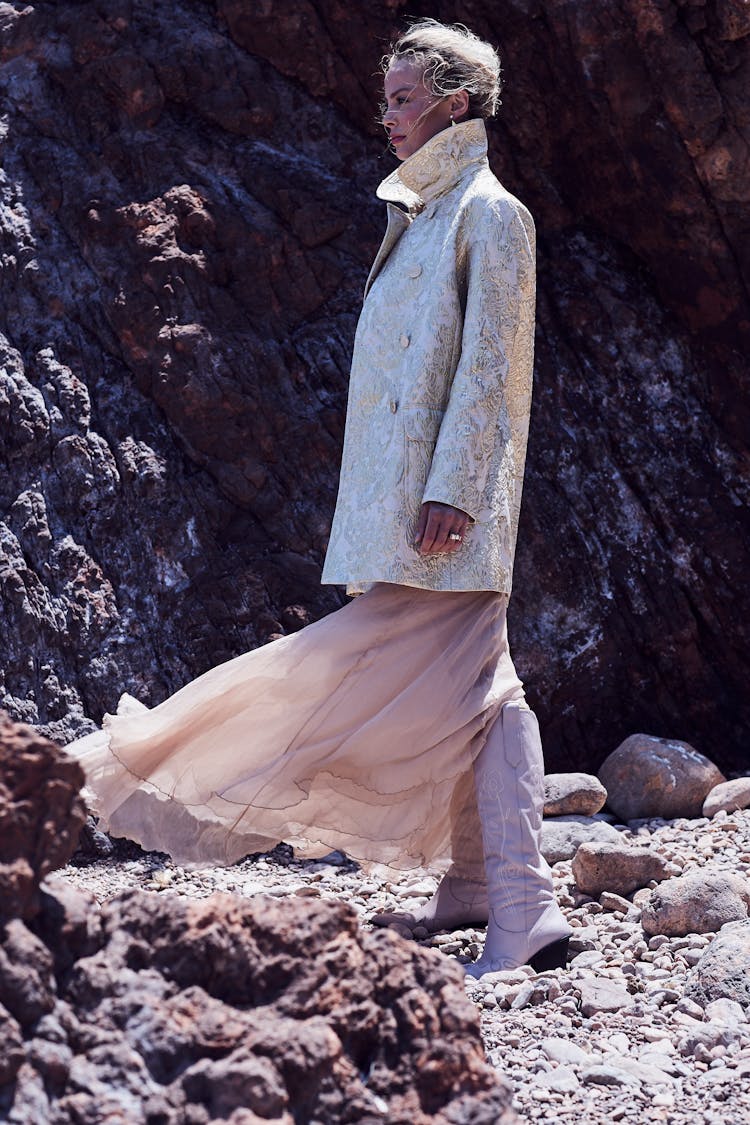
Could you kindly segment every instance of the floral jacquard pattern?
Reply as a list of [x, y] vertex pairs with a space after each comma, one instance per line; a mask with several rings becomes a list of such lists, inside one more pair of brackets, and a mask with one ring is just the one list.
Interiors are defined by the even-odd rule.
[[[339, 493], [322, 581], [346, 584], [352, 594], [381, 581], [441, 590], [492, 590], [510, 594], [525, 459], [532, 385], [535, 299], [535, 237], [533, 220], [524, 205], [502, 187], [489, 168], [484, 122], [471, 120], [437, 134], [379, 185], [378, 196], [388, 202], [388, 227], [369, 276], [354, 345]], [[459, 552], [423, 558], [412, 546], [421, 503], [440, 501], [466, 511], [473, 519]]]

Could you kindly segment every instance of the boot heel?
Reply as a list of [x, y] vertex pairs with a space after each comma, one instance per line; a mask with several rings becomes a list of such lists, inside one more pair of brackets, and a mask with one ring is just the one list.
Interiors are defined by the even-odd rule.
[[569, 942], [569, 937], [564, 937], [545, 946], [529, 959], [528, 963], [537, 973], [558, 968], [565, 968], [567, 961], [567, 954]]

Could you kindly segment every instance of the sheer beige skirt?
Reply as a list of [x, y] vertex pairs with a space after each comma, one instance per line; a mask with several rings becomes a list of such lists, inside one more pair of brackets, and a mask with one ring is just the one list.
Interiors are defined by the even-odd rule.
[[283, 839], [303, 855], [321, 855], [338, 848], [360, 862], [378, 862], [396, 868], [443, 867], [464, 841], [476, 851], [477, 822], [472, 813], [471, 767], [502, 704], [524, 696], [507, 647], [506, 597], [492, 592], [440, 592], [379, 583], [340, 610], [298, 632], [212, 668], [150, 711], [132, 701], [104, 718], [104, 728], [66, 748], [86, 770], [88, 801], [112, 833], [170, 854], [177, 863], [231, 864], [252, 851], [266, 850]]

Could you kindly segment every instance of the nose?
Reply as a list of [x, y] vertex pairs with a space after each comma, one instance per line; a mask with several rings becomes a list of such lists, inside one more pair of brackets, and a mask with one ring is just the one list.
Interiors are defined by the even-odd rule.
[[384, 106], [381, 118], [382, 126], [389, 131], [395, 124], [395, 109]]

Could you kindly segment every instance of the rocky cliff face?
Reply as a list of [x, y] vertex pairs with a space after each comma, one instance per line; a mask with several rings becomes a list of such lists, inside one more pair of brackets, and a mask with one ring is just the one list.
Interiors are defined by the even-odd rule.
[[[337, 607], [342, 595], [317, 584], [335, 493], [350, 350], [364, 279], [384, 221], [372, 188], [392, 166], [375, 123], [377, 60], [405, 6], [400, 2], [254, 4], [239, 0], [173, 0], [168, 4], [103, 2], [0, 4], [3, 68], [0, 311], [0, 696], [11, 712], [66, 740], [129, 690], [151, 705], [209, 666]], [[511, 626], [515, 657], [545, 729], [549, 765], [594, 766], [634, 728], [691, 741], [726, 769], [744, 768], [746, 611], [742, 606], [746, 531], [748, 407], [740, 391], [750, 336], [750, 11], [742, 0], [478, 0], [469, 4], [408, 5], [409, 12], [462, 20], [501, 45], [508, 75], [503, 110], [491, 133], [492, 167], [535, 213], [539, 232], [539, 318], [536, 398]]]

